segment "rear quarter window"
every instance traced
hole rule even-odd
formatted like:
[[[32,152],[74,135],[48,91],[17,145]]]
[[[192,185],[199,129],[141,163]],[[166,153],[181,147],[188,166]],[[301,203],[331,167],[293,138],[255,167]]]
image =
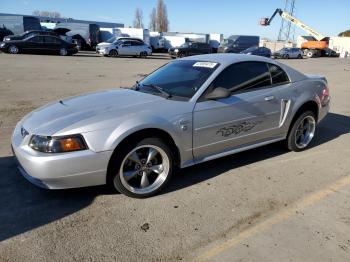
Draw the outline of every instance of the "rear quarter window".
[[[288,76],[285,71],[278,66],[277,65],[269,64],[268,65],[271,76],[272,82],[273,85],[284,84],[290,82],[290,80]]]

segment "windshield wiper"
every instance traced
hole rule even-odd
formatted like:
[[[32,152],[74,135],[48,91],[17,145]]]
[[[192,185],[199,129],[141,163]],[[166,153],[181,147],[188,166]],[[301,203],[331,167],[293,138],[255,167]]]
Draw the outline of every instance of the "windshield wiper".
[[[173,96],[169,93],[165,91],[160,87],[156,85],[152,84],[141,84],[141,85],[146,87],[150,87],[157,90],[157,91],[166,96],[167,99],[172,97]],[[137,83],[136,87],[139,88],[139,84]]]

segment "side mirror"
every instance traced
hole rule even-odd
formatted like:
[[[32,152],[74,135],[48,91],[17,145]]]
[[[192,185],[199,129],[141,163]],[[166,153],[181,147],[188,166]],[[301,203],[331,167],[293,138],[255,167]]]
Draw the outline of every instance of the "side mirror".
[[[224,98],[230,97],[231,96],[231,92],[227,89],[222,87],[217,87],[205,96],[206,99],[210,100],[214,100]]]

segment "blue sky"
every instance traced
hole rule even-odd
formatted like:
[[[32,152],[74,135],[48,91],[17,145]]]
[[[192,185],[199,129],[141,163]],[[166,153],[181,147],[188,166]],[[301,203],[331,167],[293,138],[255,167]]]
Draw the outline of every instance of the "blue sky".
[[[281,18],[277,17],[270,27],[262,27],[258,25],[260,17],[270,16],[276,8],[284,6],[284,0],[222,0],[218,1],[210,0],[164,0],[167,6],[170,25],[170,31],[208,33],[222,33],[226,36],[234,34],[253,34],[271,38],[277,38],[278,32],[281,22]],[[0,0],[0,12],[9,13],[30,14],[35,10],[56,11],[60,12],[62,16],[80,19],[116,22],[121,22],[128,26],[132,24],[136,7],[143,9],[144,23],[148,27],[149,19],[149,15],[152,9],[156,4],[158,0],[106,0],[102,1],[72,0],[49,1],[45,0],[14,0],[8,1],[4,0]],[[350,29],[350,0],[344,0],[322,1],[318,0],[297,0],[295,16],[321,33],[328,36],[335,35],[342,31]],[[296,30],[296,35],[306,34],[299,30]]]

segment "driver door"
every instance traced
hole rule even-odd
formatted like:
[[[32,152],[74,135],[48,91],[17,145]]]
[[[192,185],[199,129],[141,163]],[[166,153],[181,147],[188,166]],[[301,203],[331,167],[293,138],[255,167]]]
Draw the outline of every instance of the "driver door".
[[[31,38],[26,40],[25,43],[22,48],[25,53],[43,54],[43,36],[35,36]]]
[[[125,41],[123,41],[118,47],[118,51],[119,55],[132,55],[132,50],[131,41],[127,40]]]
[[[230,90],[232,95],[230,97],[214,100],[207,100],[203,99],[198,102],[195,107],[193,117],[193,153],[196,160],[208,159],[212,156],[263,141],[278,134],[280,121],[281,109],[281,99],[279,96],[279,88],[271,85],[271,79],[269,69],[266,63],[258,62],[242,62],[230,66],[223,70],[219,76],[214,81],[207,91],[220,87],[226,88]]]

